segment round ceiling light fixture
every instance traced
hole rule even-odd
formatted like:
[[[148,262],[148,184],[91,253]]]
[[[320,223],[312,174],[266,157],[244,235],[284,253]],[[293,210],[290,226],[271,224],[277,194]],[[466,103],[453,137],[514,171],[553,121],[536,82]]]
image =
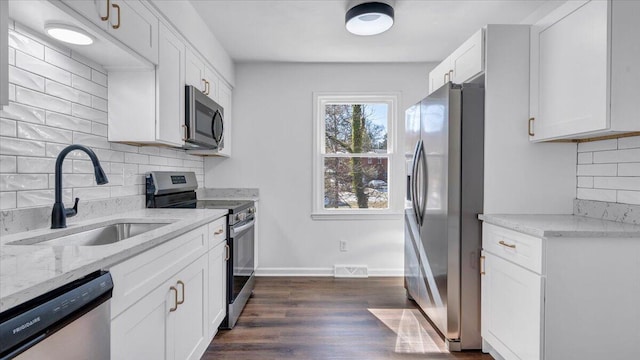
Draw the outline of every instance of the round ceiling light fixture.
[[[391,28],[394,22],[394,11],[393,7],[385,3],[379,2],[365,2],[350,8],[347,12],[345,18],[345,26],[348,31],[356,35],[360,35],[364,36],[380,34]]]
[[[94,42],[94,38],[85,31],[77,27],[71,25],[55,23],[45,24],[45,30],[48,35],[53,38],[66,43],[77,45],[90,45]]]

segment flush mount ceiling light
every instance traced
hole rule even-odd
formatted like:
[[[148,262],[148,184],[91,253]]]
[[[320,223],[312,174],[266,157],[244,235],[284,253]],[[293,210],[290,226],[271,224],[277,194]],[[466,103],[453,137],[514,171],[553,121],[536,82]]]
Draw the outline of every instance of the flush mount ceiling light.
[[[394,24],[394,11],[393,7],[385,3],[377,2],[365,2],[350,8],[346,13],[345,20],[346,29],[350,32],[357,35],[374,35],[382,33],[388,30]]]
[[[77,45],[91,45],[94,41],[93,37],[83,30],[77,27],[71,25],[63,24],[52,23],[45,25],[45,30],[48,35],[53,38],[66,43]]]

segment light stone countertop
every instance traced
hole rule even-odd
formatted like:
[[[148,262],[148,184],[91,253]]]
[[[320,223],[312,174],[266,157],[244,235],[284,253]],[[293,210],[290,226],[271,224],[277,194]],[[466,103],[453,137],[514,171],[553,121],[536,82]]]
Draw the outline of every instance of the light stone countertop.
[[[640,225],[631,224],[612,221],[572,215],[522,215],[480,214],[479,219],[485,222],[535,236],[548,238],[555,237],[585,238],[598,237],[621,237],[636,238],[640,239]]]
[[[108,268],[124,260],[210,222],[227,214],[227,210],[195,209],[144,209],[85,221],[70,225],[65,229],[43,229],[2,236],[0,250],[0,312],[4,311],[77,279],[81,278],[95,271]],[[58,246],[36,245],[13,245],[8,243],[34,237],[45,240],[63,234],[75,232],[79,229],[92,229],[98,223],[119,221],[126,222],[132,220],[144,220],[150,222],[171,222],[167,225],[115,243],[96,246]]]

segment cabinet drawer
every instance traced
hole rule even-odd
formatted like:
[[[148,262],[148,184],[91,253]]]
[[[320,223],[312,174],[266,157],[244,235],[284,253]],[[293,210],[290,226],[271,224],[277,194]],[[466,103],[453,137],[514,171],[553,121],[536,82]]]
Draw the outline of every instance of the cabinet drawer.
[[[225,216],[209,224],[209,249],[213,248],[217,245],[224,241],[226,241],[227,229],[226,225],[227,221],[226,222],[227,217]]]
[[[542,269],[542,239],[490,224],[483,223],[483,250],[494,254],[500,257],[537,273],[541,275]]]
[[[111,317],[113,318],[164,282],[182,268],[208,251],[208,243],[207,239],[208,229],[205,225],[140,254],[114,266],[110,270],[114,283],[113,297],[111,303]]]

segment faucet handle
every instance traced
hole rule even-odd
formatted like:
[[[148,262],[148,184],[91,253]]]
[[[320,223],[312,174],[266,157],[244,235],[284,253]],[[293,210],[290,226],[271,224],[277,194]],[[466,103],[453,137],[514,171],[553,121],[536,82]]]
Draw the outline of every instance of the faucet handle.
[[[77,213],[77,209],[79,200],[76,196],[74,206],[71,208],[65,208],[65,213],[66,217],[72,217],[76,215]]]

